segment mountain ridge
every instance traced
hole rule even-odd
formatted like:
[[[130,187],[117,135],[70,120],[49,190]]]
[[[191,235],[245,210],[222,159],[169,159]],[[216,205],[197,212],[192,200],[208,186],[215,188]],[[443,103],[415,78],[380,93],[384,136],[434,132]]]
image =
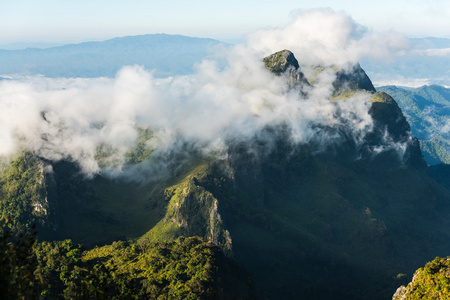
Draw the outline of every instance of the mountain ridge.
[[[142,65],[149,69],[155,70],[157,76],[167,76],[180,75],[192,73],[194,64],[213,54],[212,49],[226,44],[213,39],[188,37],[180,35],[156,34],[119,37],[103,41],[86,42],[52,47],[44,49],[30,48],[19,50],[0,50],[0,74],[5,75],[19,74],[30,75],[43,75],[49,77],[114,77],[120,68],[127,65]]]
[[[245,140],[237,139],[228,141],[227,151],[218,157],[183,148],[182,158],[188,157],[190,164],[178,165],[169,180],[164,178],[156,182],[145,182],[141,185],[103,177],[98,173],[93,179],[83,178],[73,161],[54,164],[55,192],[50,202],[58,205],[58,229],[40,227],[47,232],[49,238],[71,237],[77,242],[89,235],[90,241],[109,239],[137,239],[140,244],[174,240],[181,235],[196,235],[217,245],[249,272],[259,297],[273,299],[279,298],[378,299],[390,296],[400,284],[395,279],[399,273],[411,273],[431,257],[450,251],[448,223],[450,191],[430,177],[417,140],[411,134],[409,125],[397,103],[389,95],[373,90],[370,80],[359,65],[349,72],[325,67],[319,71],[333,79],[330,103],[335,109],[333,119],[343,122],[337,124],[325,122],[311,125],[317,134],[334,138],[325,143],[320,139],[313,139],[307,143],[292,140],[292,129],[287,122],[269,123],[259,133]],[[369,133],[355,137],[350,130],[354,120],[351,114],[340,114],[355,97],[362,102],[372,121]],[[290,82],[292,76],[309,80],[300,86],[292,85],[288,91],[298,96],[297,101],[304,101],[314,90],[314,84],[320,84],[304,75],[301,68],[288,68],[287,73],[269,74],[275,80]],[[118,227],[140,227],[132,232],[114,232]],[[132,217],[133,210],[140,210],[144,224]],[[11,186],[20,186],[28,178],[16,177]]]
[[[417,88],[404,88],[393,86],[378,87],[377,89],[390,94],[397,99],[398,102],[411,125],[413,134],[420,140],[422,151],[428,164],[433,165],[450,162],[450,147],[449,143],[450,137],[449,133],[446,129],[450,123],[450,89],[436,85],[430,85]]]
[[[177,60],[178,65],[184,67],[178,67],[174,64],[170,66],[161,64],[142,55],[132,60],[126,60],[130,53],[125,52],[115,56],[114,60],[131,64],[143,65],[149,69],[157,69],[156,74],[161,77],[188,74],[192,72],[192,65],[211,55],[208,51],[208,44],[229,46],[229,44],[217,40],[159,33],[160,34],[149,34],[112,38],[108,40],[66,44],[53,47],[5,50],[0,50],[4,58],[0,60],[0,75],[20,74],[31,75],[41,74],[50,77],[92,77],[105,76],[112,77],[122,64],[117,65],[112,61],[105,59],[107,52],[95,53],[89,53],[94,57],[90,59],[78,53],[79,65],[73,65],[74,54],[58,59],[57,63],[49,58],[44,56],[33,54],[33,60],[26,60],[20,53],[35,52],[43,53],[52,48],[53,50],[70,45],[71,47],[83,44],[99,45],[105,42],[109,43],[123,41],[128,38],[133,39],[153,36],[158,37],[174,38],[183,37],[186,41],[185,45],[174,45],[172,51],[182,51],[187,44],[187,39],[207,42],[196,49],[197,53],[188,53],[185,59],[179,59],[176,53],[172,53],[170,60]],[[444,55],[439,56],[435,53],[425,51],[450,48],[450,39],[427,37],[425,38],[413,38],[409,39],[410,46],[405,55],[394,57],[387,63],[374,59],[363,59],[360,63],[378,86],[383,85],[387,82],[392,82],[399,85],[404,84],[413,84],[417,87],[417,80],[436,84],[449,85],[448,75],[442,70],[441,66],[448,63],[448,57]],[[164,52],[154,53],[154,55],[160,55],[164,59]],[[97,69],[89,68],[90,64],[94,64]],[[134,44],[135,50],[139,51],[139,46]],[[158,47],[158,43],[153,43],[152,47]],[[151,48],[147,48],[148,53],[152,53]],[[63,63],[67,65],[62,68]],[[98,63],[103,62],[103,66]]]

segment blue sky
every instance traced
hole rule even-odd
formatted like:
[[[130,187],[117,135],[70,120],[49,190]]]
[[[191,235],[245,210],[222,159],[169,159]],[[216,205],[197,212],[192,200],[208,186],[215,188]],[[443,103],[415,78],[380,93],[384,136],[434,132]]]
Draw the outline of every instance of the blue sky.
[[[385,31],[394,30],[411,37],[421,37],[430,36],[450,38],[450,1],[436,0],[421,1],[411,0],[397,0],[365,1],[361,0],[333,1],[324,0],[306,1],[281,0],[273,1],[262,0],[256,1],[235,0],[221,1],[192,0],[188,1],[170,0],[162,1],[142,0],[11,0],[0,0],[0,44],[20,42],[39,42],[56,43],[79,42],[91,40],[102,40],[119,36],[159,33],[178,34],[201,37],[208,37],[226,41],[241,40],[245,35],[258,29],[284,27],[288,23],[293,12],[300,9],[308,9],[322,7],[329,7],[336,11],[345,11],[357,22],[375,31]]]

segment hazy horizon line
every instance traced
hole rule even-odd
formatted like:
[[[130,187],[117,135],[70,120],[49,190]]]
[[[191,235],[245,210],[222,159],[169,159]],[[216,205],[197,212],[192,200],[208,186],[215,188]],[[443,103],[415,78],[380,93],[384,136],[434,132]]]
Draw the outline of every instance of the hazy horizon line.
[[[73,45],[86,43],[93,42],[103,42],[114,39],[118,38],[131,37],[143,36],[148,35],[158,35],[181,36],[195,38],[199,38],[210,39],[225,43],[234,44],[241,44],[246,42],[245,36],[240,37],[228,38],[218,38],[202,36],[197,36],[189,35],[158,32],[159,33],[134,34],[115,36],[100,38],[93,38],[56,41],[20,41],[4,42],[0,42],[0,50],[23,50],[29,48],[46,49],[50,48],[63,46],[68,45]],[[411,39],[425,39],[432,38],[437,39],[450,40],[450,38],[433,36],[423,36],[419,37],[415,36],[409,36],[405,35],[406,38]]]

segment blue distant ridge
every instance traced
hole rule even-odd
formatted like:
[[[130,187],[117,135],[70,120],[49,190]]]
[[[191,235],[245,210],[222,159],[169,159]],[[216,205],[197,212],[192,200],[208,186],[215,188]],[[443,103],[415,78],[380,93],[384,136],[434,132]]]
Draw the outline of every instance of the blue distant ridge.
[[[147,69],[155,71],[155,75],[160,77],[187,74],[192,73],[194,65],[203,59],[214,55],[214,48],[220,45],[227,45],[216,40],[204,38],[197,38],[178,35],[156,34],[120,37],[100,42],[88,42],[77,44],[72,44],[44,49],[32,48],[20,50],[0,50],[0,75],[15,74],[34,75],[39,74],[49,77],[113,77],[120,68],[127,65],[141,65]]]

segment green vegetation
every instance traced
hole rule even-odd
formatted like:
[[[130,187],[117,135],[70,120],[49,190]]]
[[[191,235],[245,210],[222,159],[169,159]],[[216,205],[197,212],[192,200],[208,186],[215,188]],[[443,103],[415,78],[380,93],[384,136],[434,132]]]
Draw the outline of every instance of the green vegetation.
[[[70,240],[50,243],[45,242],[37,244],[35,251],[38,261],[38,267],[35,272],[36,284],[43,299],[63,298],[69,299],[201,299],[224,298],[221,284],[222,276],[218,267],[224,260],[229,263],[218,248],[195,237],[187,238],[182,237],[173,241],[147,245],[142,243],[129,245],[125,242],[115,242],[110,245],[82,252],[80,246],[73,246]]]
[[[110,145],[106,144],[102,144],[97,147],[96,151],[95,158],[97,162],[101,168],[111,168],[118,167],[124,164],[134,164],[143,162],[147,157],[151,154],[152,150],[147,144],[153,136],[153,130],[146,128],[146,129],[138,127],[136,128],[138,135],[135,146],[125,153],[124,159],[119,151],[119,150],[114,148]]]
[[[426,264],[424,268],[418,269],[415,273],[412,281],[406,286],[401,286],[396,292],[393,297],[393,300],[434,299],[450,299],[450,258],[444,258],[436,257],[434,260]]]
[[[16,237],[7,229],[3,229],[0,239],[0,292],[3,300],[18,299],[235,299],[251,295],[251,288],[245,271],[223,255],[219,248],[196,237],[186,238],[182,237],[172,241],[153,244],[129,244],[125,242],[115,242],[110,245],[83,251],[82,245],[75,246],[70,240],[37,243],[32,234]]]
[[[9,218],[8,226],[17,231],[22,231],[29,230],[32,224],[46,222],[48,211],[47,193],[43,163],[30,153],[23,153],[14,160],[9,166],[1,178],[0,183],[0,218]]]
[[[146,243],[166,239],[172,239],[179,235],[197,234],[209,240],[212,204],[217,202],[217,212],[221,220],[219,232],[229,232],[232,255],[251,273],[257,289],[272,297],[287,298],[295,294],[307,298],[323,295],[330,299],[378,299],[391,295],[394,287],[403,281],[402,277],[393,279],[399,273],[412,273],[411,267],[406,267],[401,261],[413,261],[418,257],[422,257],[421,251],[435,251],[435,245],[427,241],[436,239],[436,227],[426,218],[419,217],[411,222],[409,215],[418,216],[425,212],[439,218],[423,199],[429,196],[431,188],[428,181],[408,167],[391,170],[395,156],[385,156],[381,161],[387,160],[390,164],[384,165],[377,161],[362,160],[356,161],[348,155],[348,149],[343,153],[332,153],[312,154],[310,147],[294,145],[280,138],[271,153],[262,147],[257,154],[244,150],[238,154],[231,152],[229,160],[201,164],[187,175],[165,190],[167,209],[165,217],[139,241]],[[420,251],[406,246],[405,235],[410,242],[417,239],[423,243]],[[337,162],[334,155],[338,155],[341,159]]]
[[[296,70],[300,67],[292,52],[288,50],[282,50],[264,58],[263,60],[267,69],[273,73],[279,75],[287,71],[290,66]]]
[[[330,100],[334,101],[347,99],[358,94],[374,94],[372,101],[375,102],[390,102],[388,98],[376,93],[372,83],[362,68],[358,65],[353,66],[351,69],[339,69],[336,65],[324,66],[316,65],[318,66],[305,66],[307,81],[313,85],[316,85],[322,73],[327,71],[327,75],[326,77],[334,75],[336,77],[333,83],[333,92]]]
[[[375,89],[371,81],[359,64],[358,64],[349,69],[345,68],[339,70],[335,72],[336,78],[333,83],[334,91],[348,90],[353,91],[358,91],[375,92]],[[336,68],[330,67],[334,70]]]
[[[100,176],[89,179],[85,178],[77,166],[69,162],[58,162],[53,165],[54,172],[53,197],[49,198],[51,203],[57,205],[58,212],[56,222],[58,230],[50,232],[39,232],[45,240],[59,240],[70,238],[75,242],[90,246],[110,243],[116,240],[126,240],[130,238],[138,238],[163,218],[166,207],[161,189],[157,184],[141,183],[130,181],[110,179]]]
[[[300,69],[299,63],[291,51],[287,50],[282,50],[266,57],[263,59],[266,69],[276,75],[288,74],[289,87],[300,87],[301,91],[305,87],[310,85],[308,81],[303,74]]]
[[[450,141],[449,137],[442,135],[438,133],[428,140],[421,140],[420,142],[421,148],[428,163],[432,164],[441,163],[450,164]]]
[[[202,183],[210,177],[214,164],[203,163],[199,165],[180,182],[172,186],[165,189],[164,194],[168,203],[165,217],[140,240],[146,239],[152,242],[161,240],[170,239],[180,235],[189,236],[197,235],[221,247],[226,253],[231,253],[231,239],[228,230],[224,229],[222,219],[218,207],[219,203],[212,193],[203,187]],[[223,182],[226,180],[223,176],[220,180]]]
[[[330,101],[343,101],[347,100],[352,97],[354,97],[360,95],[365,95],[369,96],[370,102],[373,103],[380,103],[391,104],[395,103],[391,96],[385,93],[381,92],[371,92],[369,93],[365,91],[357,90],[341,89],[339,90],[334,92],[331,97]]]
[[[450,130],[446,129],[450,121],[450,89],[440,86],[433,85],[431,86],[423,86],[419,88],[404,88],[393,86],[386,86],[377,88],[377,90],[390,94],[398,103],[409,123],[411,127],[412,134],[420,140],[420,144],[424,157],[429,165],[433,165],[441,163],[450,164]]]
[[[378,102],[390,104],[394,103],[394,102],[393,98],[389,95],[383,92],[376,92],[372,95],[374,95],[371,101],[374,102]]]
[[[80,269],[82,249],[80,245],[74,246],[71,240],[63,240],[65,241],[46,242],[36,243],[33,251],[38,264],[34,272],[34,276],[35,280],[34,285],[38,295],[43,299],[55,299],[65,295],[82,296],[73,294],[73,289],[78,287],[73,287],[76,279],[83,275],[83,271],[88,272],[86,268]],[[90,285],[82,287],[85,289]]]
[[[105,144],[101,144],[101,145],[97,147],[96,152],[94,157],[98,164],[100,168],[105,168],[107,167],[112,168],[112,167],[121,165],[123,163],[120,158],[118,150],[113,148],[111,145]]]
[[[320,76],[324,71],[329,71],[333,73],[337,73],[340,69],[338,67],[334,65],[326,67],[325,67],[321,65],[316,65],[314,66],[302,66],[305,71],[305,75],[307,78],[309,83],[314,86],[317,83]]]
[[[151,154],[152,150],[147,144],[147,143],[153,136],[153,131],[150,129],[138,128],[138,137],[137,142],[135,147],[128,152],[127,152],[125,156],[126,162],[131,164],[138,163],[142,162],[143,161]]]
[[[10,300],[15,299],[34,299],[36,295],[34,284],[33,272],[37,266],[37,261],[32,249],[35,242],[35,232],[28,233],[20,232],[13,233],[10,227],[9,220],[0,219],[0,295],[2,299]]]

